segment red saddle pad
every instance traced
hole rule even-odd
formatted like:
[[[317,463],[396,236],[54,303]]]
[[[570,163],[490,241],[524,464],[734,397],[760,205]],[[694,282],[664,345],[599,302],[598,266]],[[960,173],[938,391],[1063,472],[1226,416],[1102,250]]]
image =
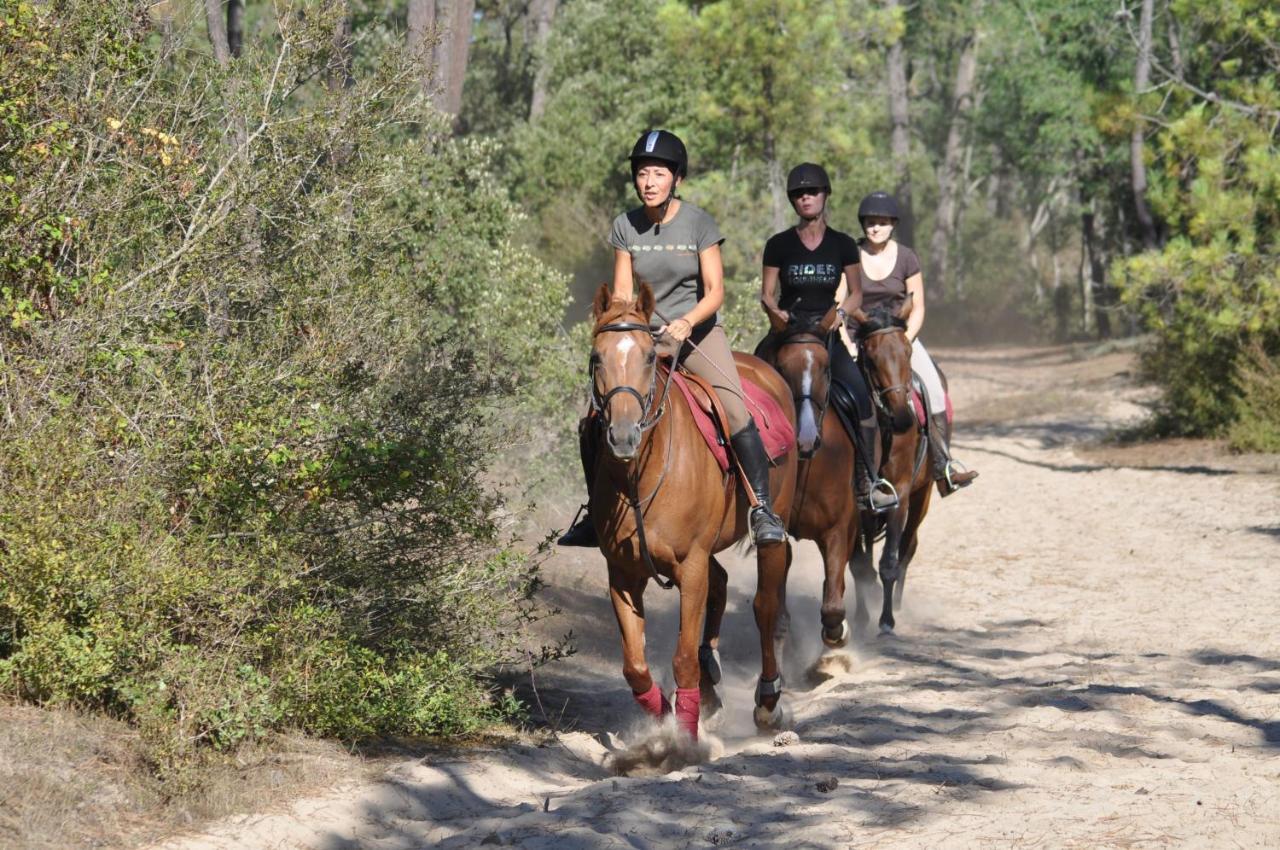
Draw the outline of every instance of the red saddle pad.
[[[794,429],[777,401],[763,389],[746,378],[742,378],[746,406],[755,421],[767,453],[770,459],[777,459],[793,448],[796,439]],[[729,460],[726,446],[721,443],[719,426],[697,401],[685,378],[678,371],[674,377],[677,386],[686,399],[698,428],[709,448],[723,471],[729,470]]]

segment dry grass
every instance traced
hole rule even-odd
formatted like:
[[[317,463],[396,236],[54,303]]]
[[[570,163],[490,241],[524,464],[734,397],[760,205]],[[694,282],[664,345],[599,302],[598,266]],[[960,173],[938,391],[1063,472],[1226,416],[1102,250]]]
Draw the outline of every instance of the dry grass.
[[[270,745],[203,768],[198,789],[181,797],[168,797],[143,764],[135,732],[122,723],[96,716],[16,705],[0,700],[0,846],[10,850],[136,847],[152,839],[237,812],[259,811],[341,781],[371,777],[383,767],[379,760],[365,761],[332,743],[296,737],[279,738]]]

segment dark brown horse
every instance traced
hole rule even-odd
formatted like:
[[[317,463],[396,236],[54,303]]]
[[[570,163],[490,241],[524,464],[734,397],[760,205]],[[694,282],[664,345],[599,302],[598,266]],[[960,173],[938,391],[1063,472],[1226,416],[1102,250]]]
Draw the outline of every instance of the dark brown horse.
[[[608,567],[610,594],[623,641],[623,673],[639,704],[654,717],[667,712],[666,700],[654,682],[646,661],[644,591],[651,580],[680,590],[680,630],[673,662],[676,684],[675,712],[678,725],[696,739],[700,706],[705,696],[709,707],[720,704],[714,686],[719,680],[718,641],[727,595],[727,573],[713,556],[748,534],[748,502],[732,475],[726,478],[700,434],[688,405],[678,392],[668,394],[669,380],[660,369],[649,322],[655,304],[650,288],[642,284],[637,301],[613,301],[607,286],[600,287],[595,300],[591,363],[593,407],[597,410],[605,449],[598,452],[590,495],[590,511]],[[782,679],[774,640],[789,561],[789,543],[758,546],[758,570],[754,612],[760,636],[761,671],[756,693],[755,721],[761,728],[780,725]],[[774,396],[785,411],[790,411],[787,387],[773,370],[754,357],[736,353],[738,371]],[[795,489],[795,454],[787,453],[771,468],[770,483],[775,511],[786,518]]]
[[[789,384],[797,416],[797,446],[800,457],[795,495],[788,530],[796,538],[816,541],[824,562],[824,578],[821,614],[823,642],[834,649],[846,645],[849,634],[845,608],[845,571],[857,537],[859,518],[853,486],[856,448],[837,415],[828,415],[831,376],[829,344],[843,344],[829,335],[834,316],[834,307],[829,315],[774,328],[774,337],[761,347],[761,352]]]
[[[885,536],[879,567],[883,591],[882,612],[879,621],[880,633],[891,633],[895,624],[893,613],[894,604],[901,602],[901,588],[918,543],[918,529],[928,510],[933,483],[925,442],[912,403],[911,343],[904,330],[913,303],[909,295],[896,313],[885,309],[874,310],[869,314],[859,310],[853,314],[860,353],[859,361],[867,377],[882,427],[892,432],[890,451],[881,466],[881,475],[892,484],[901,501],[881,519]],[[867,586],[874,581],[870,568],[871,555],[870,532],[880,523],[864,515],[863,558],[855,557],[852,567],[855,581],[856,606],[855,623],[867,621],[864,605]]]

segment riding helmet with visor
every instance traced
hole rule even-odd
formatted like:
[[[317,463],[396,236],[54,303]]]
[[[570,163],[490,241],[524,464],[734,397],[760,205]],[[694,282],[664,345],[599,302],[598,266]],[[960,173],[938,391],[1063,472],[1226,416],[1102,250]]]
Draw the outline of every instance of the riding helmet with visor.
[[[685,145],[676,135],[665,130],[646,130],[636,142],[629,157],[633,181],[639,169],[639,163],[643,160],[656,160],[669,164],[676,178],[687,177],[688,157]]]
[[[881,191],[876,191],[863,198],[858,209],[858,220],[865,225],[865,219],[872,216],[890,218],[896,220],[901,218],[898,204],[895,198],[887,192]]]
[[[806,162],[795,166],[788,174],[786,190],[789,196],[798,190],[805,189],[815,189],[831,193],[831,182],[825,170],[818,164]]]

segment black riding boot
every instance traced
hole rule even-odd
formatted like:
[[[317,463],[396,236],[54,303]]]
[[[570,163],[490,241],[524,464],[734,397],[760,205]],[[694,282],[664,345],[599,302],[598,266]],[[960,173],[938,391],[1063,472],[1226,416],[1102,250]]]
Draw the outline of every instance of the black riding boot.
[[[757,545],[783,542],[786,537],[786,531],[782,522],[772,509],[769,485],[769,460],[756,424],[752,421],[730,439],[731,447],[746,478],[742,483],[745,488],[749,487],[759,505],[752,508],[749,517],[753,537]]]
[[[949,450],[950,430],[945,414],[930,415],[930,430],[928,436],[928,442],[933,476],[941,496],[946,498],[960,488],[971,484],[978,476],[978,472],[969,470],[951,458]]]
[[[589,511],[589,501],[580,508],[575,522],[557,541],[557,545],[594,548],[600,544]],[[589,493],[593,479],[597,452],[598,434],[594,417],[585,417],[579,423],[580,454],[584,475]]]
[[[861,448],[856,454],[855,467],[857,471],[855,493],[859,506],[878,514],[891,510],[899,504],[899,499],[891,483],[882,478],[874,477],[868,466],[868,462],[874,462],[878,433],[875,419],[868,421],[860,421],[858,429]]]

